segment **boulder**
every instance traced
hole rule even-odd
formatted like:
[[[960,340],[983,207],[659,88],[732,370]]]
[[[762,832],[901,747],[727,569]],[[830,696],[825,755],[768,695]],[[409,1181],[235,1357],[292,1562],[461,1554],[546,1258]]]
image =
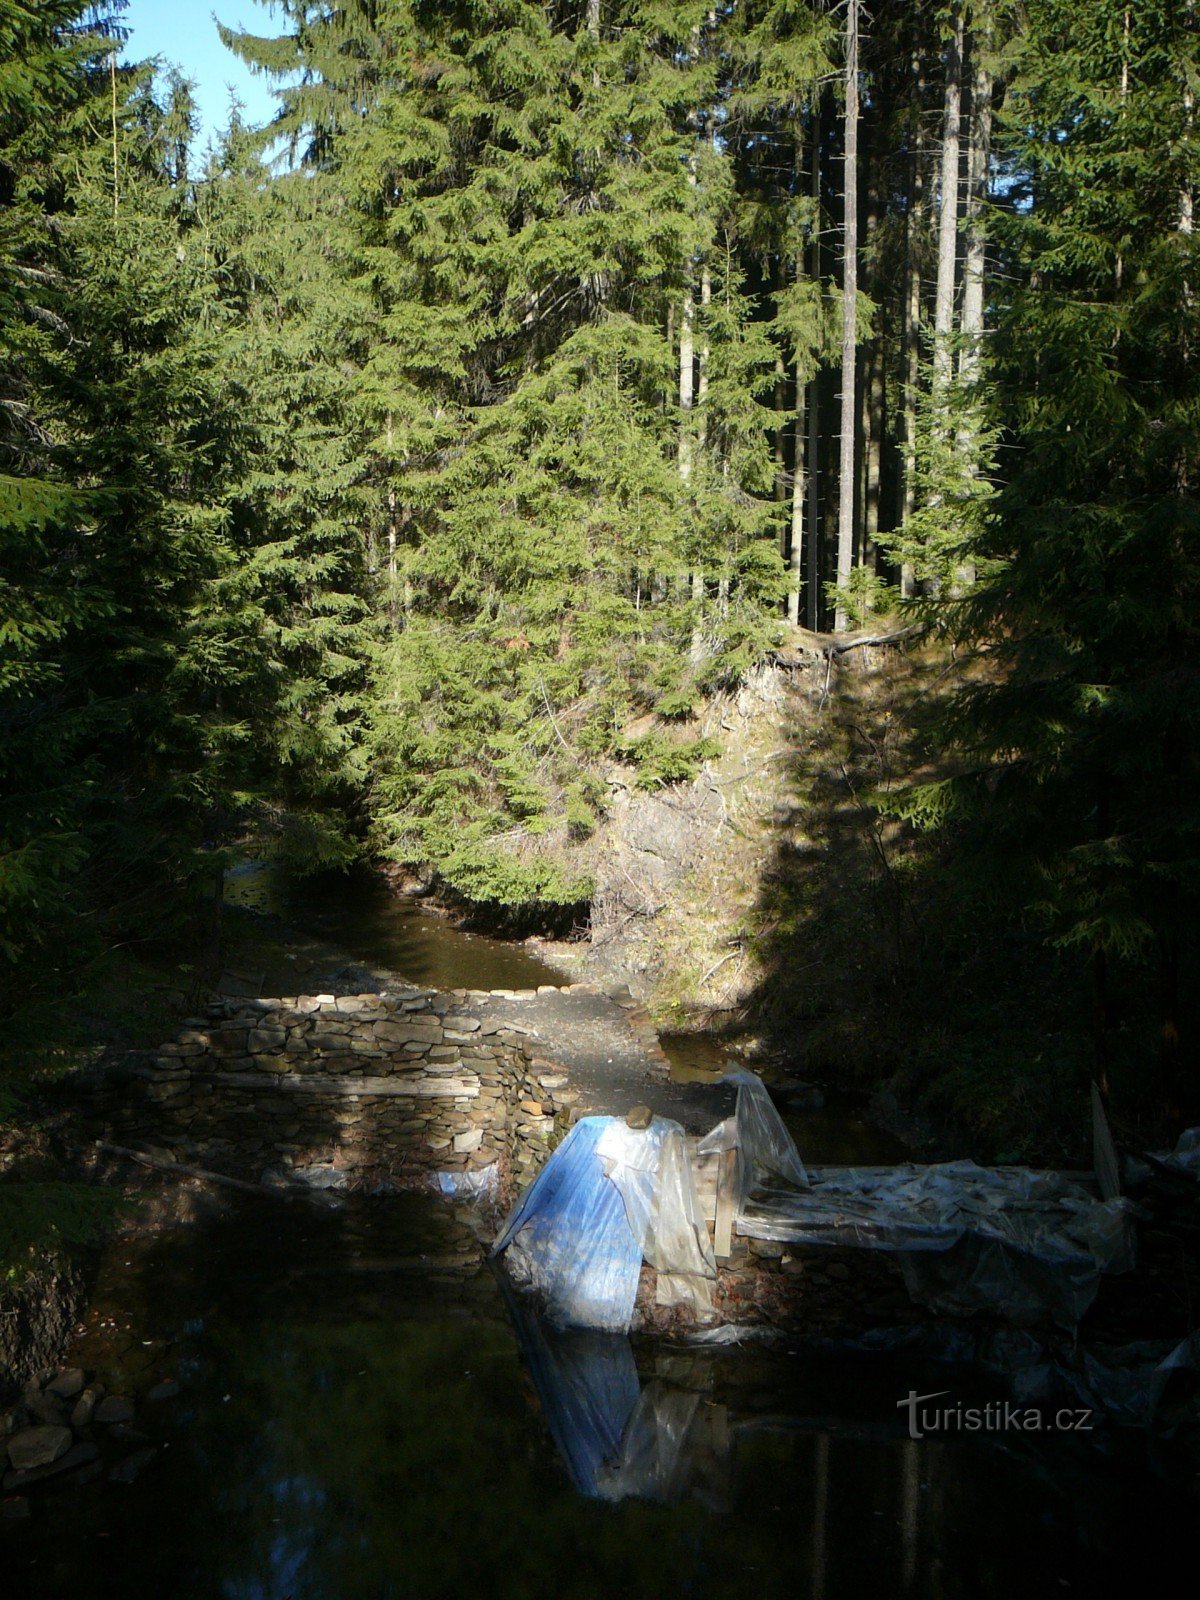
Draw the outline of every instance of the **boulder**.
[[[42,1480],[78,1470],[95,1461],[99,1453],[97,1446],[89,1442],[82,1442],[74,1445],[55,1460],[37,1468],[8,1472],[4,1477],[3,1486],[6,1490],[19,1489]]]
[[[70,1449],[73,1442],[71,1428],[61,1425],[42,1425],[23,1429],[11,1436],[8,1442],[8,1453],[11,1466],[15,1471],[27,1471],[54,1463]]]
[[[35,1393],[26,1396],[24,1403],[31,1421],[48,1425],[63,1425],[68,1421],[66,1404],[51,1393]]]
[[[48,1392],[62,1399],[72,1398],[80,1394],[84,1386],[84,1373],[79,1367],[61,1370],[47,1386]]]
[[[132,1403],[127,1397],[113,1395],[105,1398],[96,1405],[92,1418],[97,1422],[105,1424],[122,1423],[130,1421],[134,1415],[134,1408]]]
[[[87,1426],[91,1423],[96,1406],[102,1397],[103,1391],[99,1386],[93,1385],[85,1389],[79,1397],[70,1415],[70,1423],[73,1428],[79,1429]]]

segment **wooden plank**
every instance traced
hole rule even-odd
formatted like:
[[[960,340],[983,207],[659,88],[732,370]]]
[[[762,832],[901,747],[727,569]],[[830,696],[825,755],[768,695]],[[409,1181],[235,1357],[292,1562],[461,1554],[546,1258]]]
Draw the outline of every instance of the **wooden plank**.
[[[476,1098],[479,1093],[479,1080],[448,1076],[407,1078],[401,1077],[358,1077],[310,1073],[213,1072],[193,1075],[193,1087],[199,1087],[208,1082],[254,1090],[271,1089],[340,1097],[369,1096],[421,1098]]]
[[[718,1173],[717,1195],[714,1248],[717,1259],[728,1259],[732,1251],[732,1235],[734,1214],[738,1152],[735,1148],[721,1152]]]
[[[1091,1087],[1092,1118],[1093,1124],[1093,1160],[1095,1174],[1103,1200],[1110,1200],[1119,1196],[1121,1191],[1119,1161],[1108,1123],[1102,1099],[1097,1084],[1093,1081]]]

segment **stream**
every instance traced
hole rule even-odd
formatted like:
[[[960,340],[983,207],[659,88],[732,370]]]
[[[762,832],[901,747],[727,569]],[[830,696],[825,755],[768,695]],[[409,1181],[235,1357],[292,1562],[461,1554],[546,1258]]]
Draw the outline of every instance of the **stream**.
[[[194,1217],[118,1238],[100,1261],[87,1330],[69,1356],[117,1393],[138,1396],[139,1451],[103,1455],[73,1483],[44,1485],[29,1520],[2,1529],[0,1593],[49,1600],[399,1600],[403,1597],[668,1596],[777,1597],[994,1597],[1169,1593],[1192,1536],[1192,1500],[1157,1469],[1149,1442],[1113,1434],[1015,1433],[910,1440],[902,1398],[944,1390],[964,1405],[1003,1401],[1002,1385],[969,1371],[892,1356],[820,1356],[761,1346],[690,1348],[546,1329],[508,1299],[502,1279],[480,1257],[477,1219],[468,1208],[418,1195],[321,1203],[225,1195],[204,1202]],[[243,903],[304,928],[368,968],[394,971],[424,985],[494,987],[555,981],[531,950],[463,933],[362,878],[327,889],[248,886]],[[879,1136],[835,1105],[793,1123],[811,1159],[884,1159]],[[671,1047],[681,1074],[719,1070],[711,1040]],[[302,942],[284,940],[263,965],[294,976],[316,957]],[[179,1392],[154,1403],[141,1397],[166,1380]]]

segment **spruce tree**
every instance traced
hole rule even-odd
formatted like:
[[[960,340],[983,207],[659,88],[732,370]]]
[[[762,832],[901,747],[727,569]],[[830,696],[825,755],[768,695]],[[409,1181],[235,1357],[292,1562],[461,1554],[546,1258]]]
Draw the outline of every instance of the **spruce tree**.
[[[913,810],[927,820],[964,817],[995,887],[1028,909],[1054,944],[1084,953],[1093,964],[1098,1072],[1106,1086],[1115,1073],[1114,1029],[1154,1011],[1161,1093],[1177,1111],[1197,1103],[1180,974],[1189,959],[1200,877],[1197,750],[1200,545],[1194,489],[1197,471],[1196,254],[1189,213],[1196,154],[1188,93],[1198,68],[1196,18],[1185,0],[1151,10],[1039,0],[1025,8],[1004,60],[1011,78],[997,132],[1008,202],[992,217],[1003,268],[993,355],[996,414],[1009,425],[1002,489],[977,549],[997,569],[969,606],[971,634],[986,653],[987,669],[958,693],[949,730],[966,765],[960,777],[919,791]],[[1145,1058],[1123,1052],[1125,1071]]]

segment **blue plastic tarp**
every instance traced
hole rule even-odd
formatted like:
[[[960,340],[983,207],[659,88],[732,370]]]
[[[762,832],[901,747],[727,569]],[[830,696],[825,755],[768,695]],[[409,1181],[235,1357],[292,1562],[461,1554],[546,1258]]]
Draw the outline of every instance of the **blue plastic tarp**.
[[[642,1249],[630,1226],[621,1193],[603,1169],[595,1149],[611,1117],[583,1117],[567,1135],[508,1217],[492,1250],[493,1257],[504,1251],[506,1266],[515,1283],[535,1294],[545,1315],[560,1325],[623,1332],[628,1329],[634,1308],[642,1262]]]

